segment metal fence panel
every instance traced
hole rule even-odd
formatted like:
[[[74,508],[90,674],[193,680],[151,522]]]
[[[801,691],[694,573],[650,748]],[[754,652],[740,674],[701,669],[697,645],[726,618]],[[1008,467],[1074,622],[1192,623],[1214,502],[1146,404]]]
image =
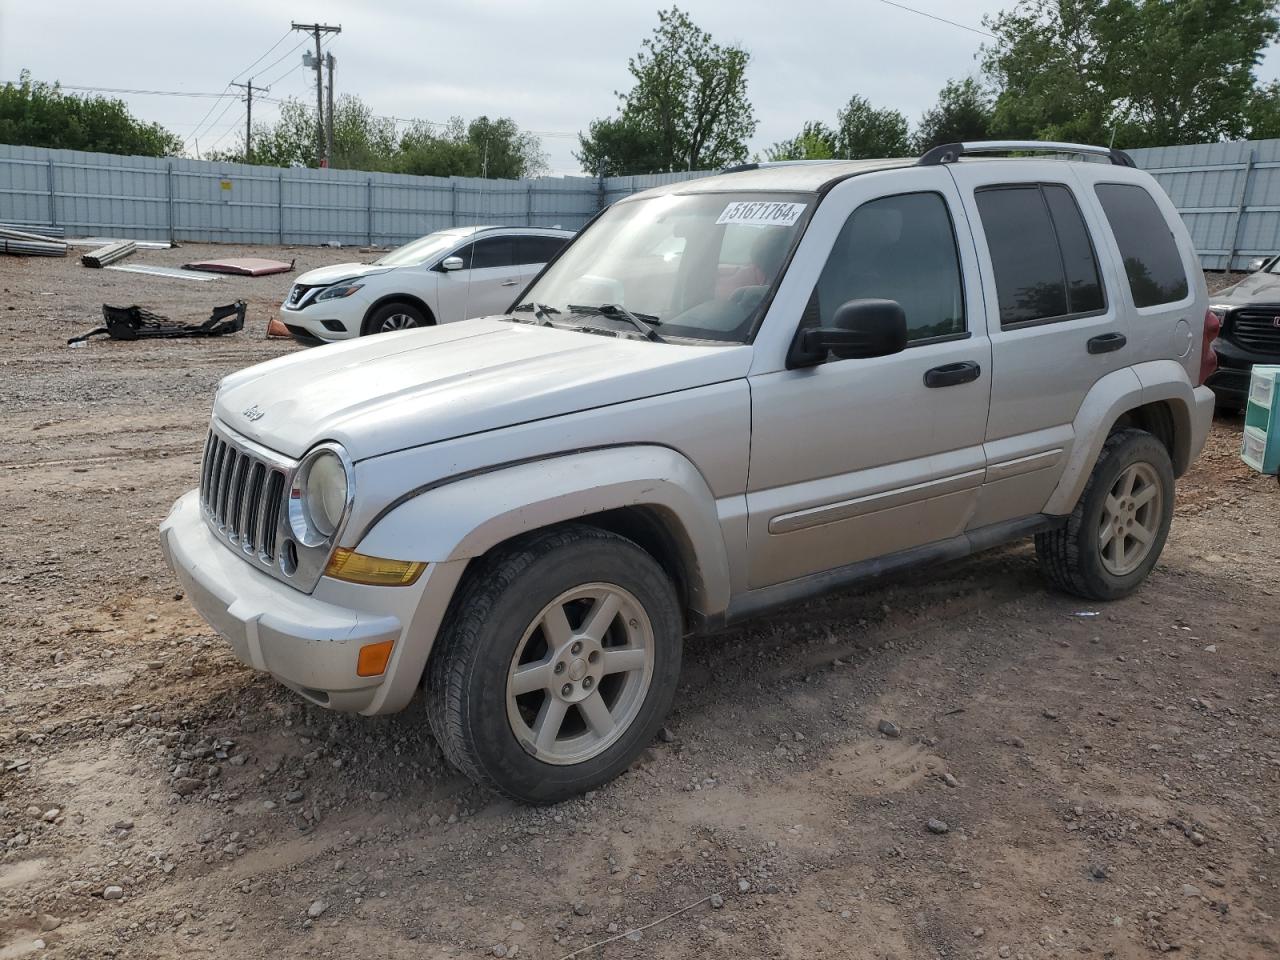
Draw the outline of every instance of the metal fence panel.
[[[397,245],[445,227],[494,223],[580,228],[603,206],[652,187],[710,175],[702,171],[598,179],[586,177],[542,178],[523,181],[427,177],[357,171],[278,168],[174,158],[141,158],[0,144],[0,222],[65,229],[68,235],[110,235],[124,238],[237,243]],[[1154,175],[1182,213],[1206,268],[1243,267],[1251,257],[1280,251],[1280,139],[1130,150],[1136,162]]]

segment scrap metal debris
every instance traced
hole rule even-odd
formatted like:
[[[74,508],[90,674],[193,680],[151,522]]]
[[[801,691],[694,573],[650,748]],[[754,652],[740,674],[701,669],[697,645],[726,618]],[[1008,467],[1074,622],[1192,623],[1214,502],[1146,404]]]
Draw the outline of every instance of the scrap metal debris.
[[[32,233],[42,237],[53,239],[61,239],[65,237],[65,228],[40,224],[13,222],[0,222],[0,230],[13,230],[21,232]]]
[[[100,268],[132,255],[137,251],[137,243],[131,240],[121,240],[112,242],[93,251],[81,255],[81,264],[87,267]]]
[[[104,269],[144,274],[175,279],[180,279],[205,282],[219,280],[219,275],[202,273],[169,267],[141,264],[133,265],[112,265]]]
[[[178,322],[135,305],[128,307],[114,307],[106,304],[102,307],[105,325],[67,341],[69,345],[83,343],[92,337],[104,334],[115,340],[135,340],[153,338],[214,337],[237,332],[243,328],[247,304],[242,299],[234,303],[214,308],[208,320],[198,324]]]
[[[82,238],[71,238],[66,241],[69,246],[90,247],[94,248],[117,242],[122,238],[106,237],[84,237]],[[167,241],[133,240],[138,249],[169,249],[178,245]]]
[[[64,241],[39,234],[12,228],[0,228],[0,253],[35,256],[53,256],[62,257],[66,255],[67,245]]]
[[[198,261],[184,264],[183,269],[248,276],[261,276],[293,271],[296,260],[288,262],[263,258],[228,258],[230,259]]]

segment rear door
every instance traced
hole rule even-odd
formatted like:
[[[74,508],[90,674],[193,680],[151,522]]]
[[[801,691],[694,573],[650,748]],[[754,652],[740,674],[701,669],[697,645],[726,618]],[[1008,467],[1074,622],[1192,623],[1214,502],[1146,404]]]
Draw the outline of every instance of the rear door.
[[[442,272],[439,289],[440,323],[501,313],[507,309],[522,283],[520,269],[516,262],[516,244],[514,236],[484,236],[454,254],[464,260],[464,269]]]
[[[568,238],[552,236],[524,235],[516,237],[516,258],[522,283],[527,284],[564,246],[568,242]],[[519,292],[516,288],[512,295]]]
[[[1056,486],[1074,440],[1073,422],[1089,389],[1102,377],[1133,362],[1124,302],[1103,278],[1116,275],[1109,248],[1096,241],[1105,228],[1067,163],[1061,161],[979,160],[947,165],[968,210],[983,277],[985,322],[992,349],[991,405],[985,437],[987,473],[981,499],[970,523],[971,528],[1039,513]]]

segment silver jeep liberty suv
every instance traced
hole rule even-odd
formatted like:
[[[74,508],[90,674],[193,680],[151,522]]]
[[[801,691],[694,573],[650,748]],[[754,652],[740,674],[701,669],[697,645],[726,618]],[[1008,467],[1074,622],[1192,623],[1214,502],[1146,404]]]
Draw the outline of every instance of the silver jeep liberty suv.
[[[761,165],[647,191],[608,207],[530,282],[506,314],[294,353],[228,376],[217,393],[198,488],[179,499],[161,529],[166,554],[193,604],[244,660],[318,705],[373,715],[403,709],[421,688],[432,729],[450,760],[478,782],[525,802],[553,802],[616,777],[652,739],[674,699],[684,638],[877,574],[1033,536],[1046,575],[1057,587],[1098,601],[1126,596],[1156,563],[1172,521],[1175,480],[1200,452],[1211,423],[1214,318],[1195,252],[1177,212],[1155,181],[1121,152],[1079,145],[1003,142],[941,146],[920,159]]]

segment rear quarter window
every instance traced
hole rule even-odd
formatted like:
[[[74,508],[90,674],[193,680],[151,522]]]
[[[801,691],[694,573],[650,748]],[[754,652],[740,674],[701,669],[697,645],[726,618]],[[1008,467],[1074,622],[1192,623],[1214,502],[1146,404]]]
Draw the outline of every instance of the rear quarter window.
[[[1181,256],[1170,228],[1153,197],[1141,185],[1102,183],[1096,185],[1095,190],[1118,246],[1136,307],[1144,307],[1180,301],[1186,297],[1190,288]]]

